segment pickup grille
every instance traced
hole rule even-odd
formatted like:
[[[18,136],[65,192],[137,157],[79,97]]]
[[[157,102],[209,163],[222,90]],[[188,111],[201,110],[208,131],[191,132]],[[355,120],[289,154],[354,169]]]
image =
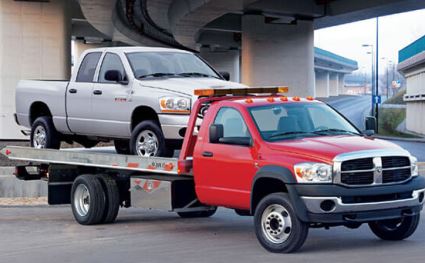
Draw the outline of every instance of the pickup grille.
[[[401,156],[387,156],[383,157],[374,157],[349,160],[341,162],[341,166],[340,183],[348,185],[365,185],[395,183],[404,181],[409,179],[411,175],[410,161],[409,157]],[[378,162],[382,165],[379,167],[375,166]]]

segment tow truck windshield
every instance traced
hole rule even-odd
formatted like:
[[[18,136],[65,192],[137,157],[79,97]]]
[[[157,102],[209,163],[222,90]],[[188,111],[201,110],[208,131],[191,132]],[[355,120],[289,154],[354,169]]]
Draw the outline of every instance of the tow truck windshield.
[[[309,137],[343,135],[352,135],[357,136],[361,135],[358,130],[334,110],[325,104],[315,103],[290,103],[276,104],[264,106],[256,106],[248,108],[263,139],[267,141],[273,141]]]

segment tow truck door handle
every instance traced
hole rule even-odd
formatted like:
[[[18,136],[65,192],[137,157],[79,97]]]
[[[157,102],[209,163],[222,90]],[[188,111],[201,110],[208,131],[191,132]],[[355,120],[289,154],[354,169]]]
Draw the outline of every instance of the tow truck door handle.
[[[207,157],[213,157],[213,153],[208,151],[204,151],[202,154],[202,156]]]
[[[69,93],[73,93],[73,94],[77,93],[77,89],[69,89]]]
[[[95,95],[101,95],[102,93],[102,91],[100,90],[94,90],[93,93]]]

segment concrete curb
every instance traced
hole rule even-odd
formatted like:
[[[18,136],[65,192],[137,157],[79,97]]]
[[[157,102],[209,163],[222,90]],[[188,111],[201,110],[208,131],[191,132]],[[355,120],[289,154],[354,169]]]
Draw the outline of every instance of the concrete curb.
[[[425,143],[425,138],[406,138],[394,137],[378,135],[373,135],[374,138],[377,138],[387,140],[403,141],[408,142],[414,142]]]

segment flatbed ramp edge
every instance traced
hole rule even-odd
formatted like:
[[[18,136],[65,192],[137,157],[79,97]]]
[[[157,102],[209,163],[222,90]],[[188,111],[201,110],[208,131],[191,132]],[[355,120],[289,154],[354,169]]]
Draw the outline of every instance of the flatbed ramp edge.
[[[11,160],[26,161],[47,164],[61,164],[81,166],[86,166],[102,168],[117,169],[154,173],[161,174],[178,175],[178,158],[144,157],[130,155],[123,155],[112,153],[103,153],[65,150],[37,149],[28,147],[12,146],[5,146],[0,152]]]

